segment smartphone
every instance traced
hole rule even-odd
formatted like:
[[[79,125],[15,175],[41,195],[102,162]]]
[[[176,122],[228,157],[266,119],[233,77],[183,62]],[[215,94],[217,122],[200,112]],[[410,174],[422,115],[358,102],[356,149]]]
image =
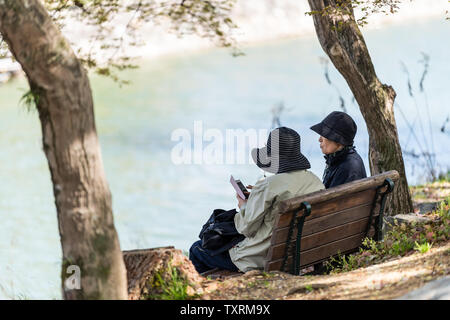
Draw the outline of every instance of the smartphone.
[[[249,195],[248,191],[241,181],[239,180],[235,180],[233,176],[231,174],[230,181],[231,183],[240,197],[243,199],[248,199],[248,195]]]
[[[240,189],[243,193],[246,199],[248,199],[248,191],[241,181],[240,180],[236,180],[236,183]]]

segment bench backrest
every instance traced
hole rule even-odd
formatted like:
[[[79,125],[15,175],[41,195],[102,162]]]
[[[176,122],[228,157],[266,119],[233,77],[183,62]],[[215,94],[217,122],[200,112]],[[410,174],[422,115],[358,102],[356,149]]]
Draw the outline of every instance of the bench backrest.
[[[271,243],[265,262],[265,271],[283,270],[298,273],[300,269],[316,264],[340,253],[344,254],[357,251],[366,236],[379,239],[381,232],[382,218],[378,219],[383,208],[386,194],[392,191],[394,181],[398,180],[399,176],[398,172],[393,170],[367,178],[355,181],[335,187],[286,200],[280,204],[280,210],[275,219]],[[296,256],[296,251],[301,253]],[[290,267],[295,265],[294,270]],[[289,242],[289,247],[285,248]]]

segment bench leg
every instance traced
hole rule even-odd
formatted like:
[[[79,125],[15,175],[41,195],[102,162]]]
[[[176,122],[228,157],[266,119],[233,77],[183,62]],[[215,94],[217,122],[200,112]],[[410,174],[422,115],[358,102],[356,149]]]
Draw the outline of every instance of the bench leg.
[[[293,254],[292,268],[291,273],[295,275],[300,275],[300,256],[301,240],[303,227],[306,217],[311,214],[311,206],[307,201],[302,202],[298,212],[294,212],[289,226],[288,234],[286,244],[284,257],[281,268],[281,271],[286,271],[286,267],[289,251],[293,229],[295,224],[297,228],[297,234],[295,246],[295,251]],[[299,218],[298,214],[304,209],[304,213]]]

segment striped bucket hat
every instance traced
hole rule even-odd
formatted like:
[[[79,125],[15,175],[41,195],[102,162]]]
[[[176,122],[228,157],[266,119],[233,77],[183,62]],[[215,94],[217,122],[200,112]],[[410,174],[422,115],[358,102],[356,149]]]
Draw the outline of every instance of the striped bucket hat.
[[[256,148],[251,151],[252,157],[258,167],[270,173],[283,173],[292,171],[309,169],[311,167],[309,161],[301,152],[300,144],[301,140],[300,135],[295,130],[285,127],[280,127],[273,130],[269,135],[266,146],[262,148]]]

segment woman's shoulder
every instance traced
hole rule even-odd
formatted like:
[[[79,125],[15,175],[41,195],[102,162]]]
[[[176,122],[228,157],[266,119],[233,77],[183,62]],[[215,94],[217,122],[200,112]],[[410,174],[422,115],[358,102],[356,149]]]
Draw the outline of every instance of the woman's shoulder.
[[[309,181],[314,187],[318,189],[322,189],[325,188],[325,187],[321,179],[315,174],[312,171],[306,170],[305,174],[307,177]]]
[[[307,169],[303,170],[298,170],[279,174],[266,178],[268,184],[276,184],[281,183],[283,184],[290,180],[291,180],[297,183],[298,181],[302,181],[306,183],[312,181],[317,181],[320,183],[322,183],[320,178],[315,174],[311,171]]]
[[[363,178],[366,177],[366,174],[364,162],[360,155],[359,155],[356,151],[350,154],[349,154],[345,161],[340,164],[336,169],[336,175],[343,175],[348,176],[355,175],[359,178]]]
[[[259,190],[261,190],[267,187],[269,184],[272,177],[273,176],[267,176],[269,177],[264,177],[257,180],[253,187],[252,191]]]
[[[349,153],[345,160],[345,162],[352,164],[363,163],[362,157],[359,154],[354,148],[353,151],[354,152]]]

